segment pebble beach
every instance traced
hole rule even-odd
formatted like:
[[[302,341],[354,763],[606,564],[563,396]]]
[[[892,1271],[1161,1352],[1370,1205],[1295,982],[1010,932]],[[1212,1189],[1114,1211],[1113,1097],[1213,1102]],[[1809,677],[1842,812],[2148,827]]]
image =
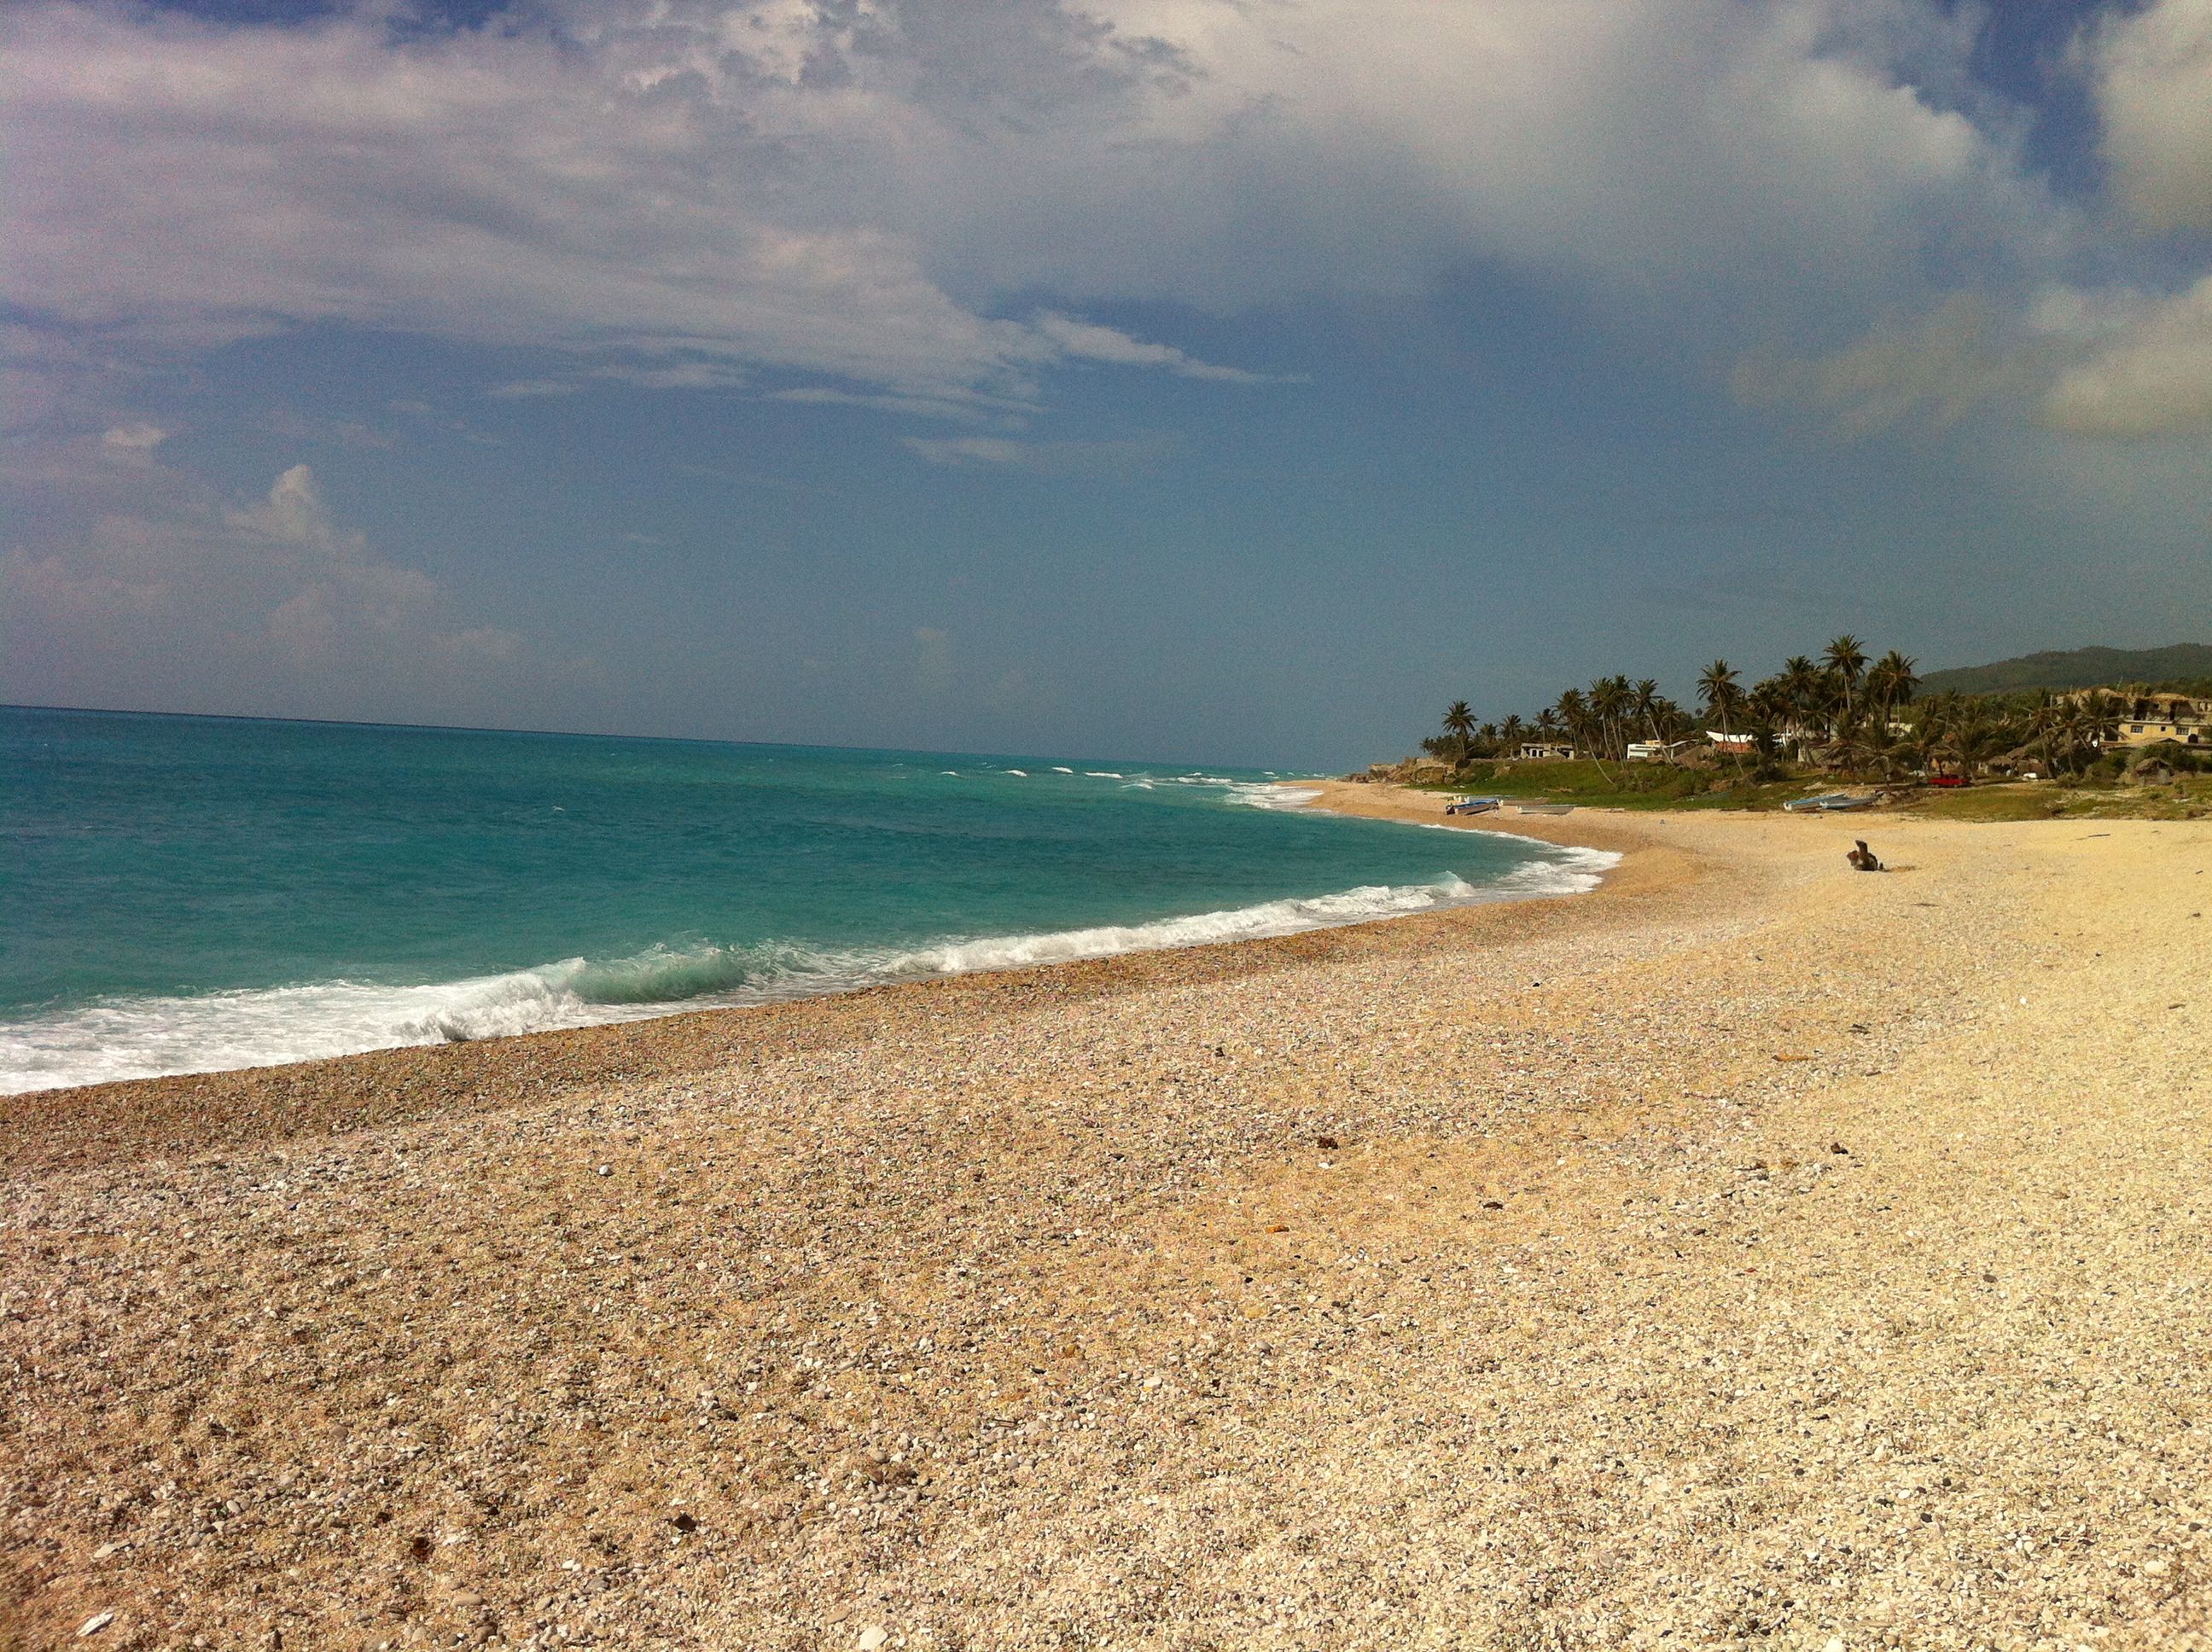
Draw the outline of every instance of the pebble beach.
[[[2212,823],[1999,823],[1589,812],[1475,822],[1623,856],[1599,890],[1285,937],[564,1032],[0,1098],[0,1644],[23,1648],[1387,1649],[2212,1648]],[[1330,784],[1317,807],[1443,823],[1436,794]],[[1890,870],[1856,875],[1843,853],[1863,835]]]

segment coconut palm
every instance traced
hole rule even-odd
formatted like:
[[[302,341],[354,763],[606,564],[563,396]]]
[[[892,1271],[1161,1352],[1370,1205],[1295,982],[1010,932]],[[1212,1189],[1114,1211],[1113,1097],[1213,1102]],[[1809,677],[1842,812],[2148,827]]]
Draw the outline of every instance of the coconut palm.
[[[1876,747],[1867,738],[1863,726],[1856,719],[1847,719],[1838,729],[1822,751],[1821,762],[1842,774],[1856,773],[1875,761],[1879,754]]]
[[[1943,748],[1958,767],[1962,778],[1972,782],[1991,759],[2017,744],[2014,730],[2002,722],[1988,718],[1978,706],[1949,720],[1943,731]]]
[[[2076,772],[2084,771],[2105,745],[2117,738],[2124,704],[2115,696],[2102,690],[2094,690],[2074,699],[2069,706],[2066,724],[2067,753]]]
[[[1866,693],[1877,707],[1885,733],[1895,707],[1910,703],[1921,681],[1917,675],[1917,662],[1893,649],[1886,653],[1867,673]]]
[[[1823,671],[1808,656],[1800,655],[1785,659],[1778,681],[1788,704],[1791,740],[1802,747],[1805,736],[1824,721]]]
[[[1656,680],[1649,678],[1638,681],[1633,687],[1632,713],[1644,729],[1647,738],[1656,743],[1663,738],[1660,726],[1660,709],[1663,703]]]
[[[1591,711],[1586,697],[1580,689],[1571,689],[1562,693],[1552,708],[1571,740],[1578,745],[1587,748],[1590,744]]]
[[[1624,755],[1623,725],[1634,707],[1633,690],[1625,676],[1611,676],[1592,682],[1589,696],[1590,712],[1596,726],[1599,755],[1619,758]]]
[[[1744,701],[1738,672],[1723,659],[1716,659],[1700,673],[1698,684],[1699,695],[1708,718],[1717,722],[1724,738],[1730,733],[1729,718],[1741,711]]]
[[[1447,708],[1442,721],[1447,733],[1455,738],[1458,743],[1460,761],[1464,763],[1468,754],[1468,745],[1477,726],[1469,703],[1462,700],[1455,701]]]
[[[1868,665],[1868,657],[1859,639],[1847,632],[1833,638],[1824,652],[1823,661],[1839,680],[1844,712],[1847,717],[1852,710],[1860,678]]]
[[[1729,740],[1732,735],[1731,719],[1741,715],[1746,701],[1737,671],[1723,659],[1716,659],[1699,675],[1698,687],[1707,719],[1717,724],[1723,740]],[[1731,753],[1740,779],[1741,774],[1741,758]]]

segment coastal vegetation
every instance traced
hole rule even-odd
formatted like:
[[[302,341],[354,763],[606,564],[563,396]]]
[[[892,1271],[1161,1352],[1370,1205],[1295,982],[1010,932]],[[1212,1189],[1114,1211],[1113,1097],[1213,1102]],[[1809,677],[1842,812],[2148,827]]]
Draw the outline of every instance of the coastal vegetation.
[[[2031,689],[2066,690],[2136,683],[2175,686],[2177,690],[2212,696],[2212,644],[2178,644],[2159,648],[2129,650],[2100,647],[2043,652],[1973,666],[1928,672],[1925,685],[1932,691],[1954,690],[1965,694],[1997,694]]]
[[[1972,692],[1929,685],[1964,673],[1923,677],[1916,660],[1893,648],[1876,657],[1860,638],[1847,632],[1753,681],[1723,658],[1701,670],[1689,706],[1662,694],[1656,680],[1613,674],[1565,689],[1532,714],[1481,720],[1468,700],[1454,701],[1402,780],[1612,806],[1765,808],[1837,784],[1883,787],[1893,801],[1947,814],[1984,817],[2095,811],[2102,793],[2126,791],[2129,813],[2170,804],[2185,814],[2200,811],[2212,791],[2212,683],[2194,677]],[[1950,793],[2033,783],[2039,794],[2015,805]],[[2191,649],[2154,651],[2193,665]]]

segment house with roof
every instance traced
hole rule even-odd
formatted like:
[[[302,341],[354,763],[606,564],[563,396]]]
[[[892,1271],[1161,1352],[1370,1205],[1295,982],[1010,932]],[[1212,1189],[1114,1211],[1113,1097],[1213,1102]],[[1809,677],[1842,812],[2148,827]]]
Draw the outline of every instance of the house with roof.
[[[2178,694],[2141,693],[2116,695],[2123,703],[2116,738],[2109,744],[2123,746],[2143,746],[2169,742],[2191,747],[2212,747],[2212,700]]]

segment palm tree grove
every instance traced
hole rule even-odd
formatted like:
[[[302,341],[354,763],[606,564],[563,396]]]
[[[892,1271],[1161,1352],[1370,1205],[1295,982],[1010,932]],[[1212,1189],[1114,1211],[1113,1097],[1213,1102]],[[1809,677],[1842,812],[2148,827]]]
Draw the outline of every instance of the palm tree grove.
[[[1540,781],[1547,790],[1660,801],[1699,798],[1757,806],[1808,782],[1903,788],[1958,788],[1993,780],[2041,780],[2084,787],[2212,773],[2212,755],[2200,742],[2124,740],[2120,731],[2158,713],[2160,695],[2212,690],[2199,682],[1977,694],[1948,691],[1923,695],[1917,662],[1893,648],[1876,658],[1856,635],[1838,635],[1817,654],[1791,655],[1772,673],[1753,682],[1727,659],[1714,659],[1698,674],[1691,707],[1662,694],[1656,680],[1613,674],[1565,690],[1534,714],[1481,720],[1466,699],[1446,708],[1441,733],[1424,740],[1423,777],[1453,783]]]

